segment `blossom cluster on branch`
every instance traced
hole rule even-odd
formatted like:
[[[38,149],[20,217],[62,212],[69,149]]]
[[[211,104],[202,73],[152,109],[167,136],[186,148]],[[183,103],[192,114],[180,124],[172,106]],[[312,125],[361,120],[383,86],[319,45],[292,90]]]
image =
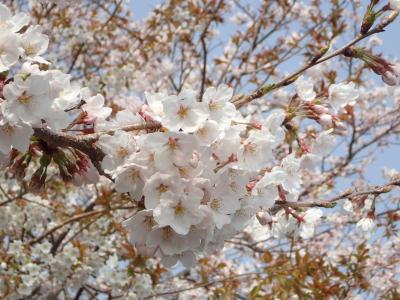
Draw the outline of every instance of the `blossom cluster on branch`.
[[[370,144],[356,144],[356,134],[369,131],[367,127],[356,132],[355,111],[366,104],[360,100],[366,96],[358,78],[339,80],[340,74],[327,74],[329,82],[320,83],[312,73],[302,73],[339,55],[365,64],[362,69],[369,69],[381,76],[383,81],[390,86],[400,85],[399,67],[363,47],[355,47],[356,43],[383,30],[396,18],[400,9],[399,1],[392,0],[378,12],[372,11],[379,1],[372,1],[364,19],[360,35],[338,50],[325,49],[315,52],[305,66],[275,84],[264,84],[248,96],[237,94],[229,81],[213,82],[215,86],[209,86],[205,76],[196,88],[182,85],[173,92],[145,92],[145,101],[136,103],[134,109],[128,105],[117,106],[110,102],[107,93],[92,93],[93,87],[83,87],[74,79],[74,75],[62,72],[45,59],[50,37],[24,13],[13,14],[6,5],[0,4],[0,165],[11,178],[22,183],[20,187],[2,191],[6,199],[0,203],[2,219],[0,229],[10,236],[21,228],[29,232],[24,241],[7,239],[4,253],[0,253],[1,269],[6,275],[0,279],[0,291],[14,299],[39,293],[41,280],[52,273],[58,281],[86,282],[75,294],[87,293],[122,294],[127,300],[148,297],[150,287],[157,279],[153,275],[163,268],[176,266],[178,262],[188,269],[195,267],[198,259],[224,249],[226,241],[235,241],[235,236],[248,233],[253,244],[245,242],[237,243],[257,252],[263,251],[256,246],[261,237],[272,237],[278,241],[287,237],[303,240],[313,239],[316,227],[325,217],[323,208],[333,208],[339,200],[346,199],[343,206],[350,219],[356,218],[357,227],[367,232],[375,228],[376,199],[400,186],[397,172],[393,171],[386,185],[362,191],[349,191],[326,201],[319,199],[303,201],[304,196],[328,197],[319,191],[335,177],[345,173],[353,157]],[[348,124],[354,128],[346,160],[332,163],[331,173],[320,170],[327,157],[338,147],[337,136],[348,134]],[[122,247],[125,257],[133,258],[138,266],[138,257],[151,257],[152,266],[143,266],[153,276],[125,269],[113,247]],[[63,214],[44,197],[34,195],[44,195],[49,190],[57,196],[63,184],[83,187],[77,194],[67,192],[62,206],[69,213]],[[276,98],[290,99],[286,106],[275,102],[278,108],[267,111],[260,107],[269,93],[293,83],[294,89]],[[88,219],[85,228],[74,228],[88,240],[88,246],[74,239],[69,229],[55,238],[54,233],[66,226]],[[76,203],[68,203],[70,197],[89,198],[86,193],[97,195],[93,203],[83,208]],[[21,219],[32,210],[35,217],[18,223],[9,216],[22,207]],[[92,224],[91,218],[103,235],[98,242],[96,234],[87,230]],[[96,263],[97,253],[87,254],[90,247],[101,250],[102,263]],[[42,220],[51,219],[59,214],[61,222],[41,225]],[[105,23],[103,30],[118,12],[119,3]],[[71,71],[84,46],[77,49]],[[207,72],[207,56],[204,52],[203,74]],[[47,296],[57,295],[57,291],[49,286]],[[318,128],[309,130],[303,125],[305,121]],[[398,129],[399,123],[393,122],[389,131]],[[387,12],[386,16],[374,27],[375,21]],[[69,268],[81,271],[69,275]],[[127,285],[133,286],[134,292],[125,290]],[[160,259],[162,267],[154,262],[153,258]],[[49,12],[60,3],[50,5]],[[108,189],[98,190],[100,184]],[[12,262],[21,266],[14,269]],[[200,44],[205,42],[202,35]],[[107,236],[112,231],[115,236]]]

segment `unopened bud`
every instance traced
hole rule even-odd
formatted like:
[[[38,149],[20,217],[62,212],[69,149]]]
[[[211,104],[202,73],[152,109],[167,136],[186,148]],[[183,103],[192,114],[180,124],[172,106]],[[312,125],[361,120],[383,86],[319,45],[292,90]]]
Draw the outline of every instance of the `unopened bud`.
[[[398,73],[394,72],[386,71],[381,77],[384,83],[385,82],[387,85],[391,86],[395,86],[400,84],[400,76]]]
[[[332,125],[332,116],[328,114],[323,114],[319,116],[319,123],[324,126],[329,127],[333,126]]]
[[[46,168],[41,167],[35,171],[31,178],[31,180],[29,186],[29,190],[33,193],[39,193],[43,191],[44,190],[45,182],[47,175],[47,173]]]
[[[261,211],[256,214],[256,216],[260,224],[264,226],[268,224],[271,220],[269,215],[264,212]]]
[[[330,111],[327,108],[321,105],[314,105],[312,109],[318,114],[326,114]]]
[[[364,16],[363,21],[360,32],[362,33],[360,34],[367,34],[368,32],[375,22],[376,18],[376,14],[372,9],[368,8],[368,9]]]

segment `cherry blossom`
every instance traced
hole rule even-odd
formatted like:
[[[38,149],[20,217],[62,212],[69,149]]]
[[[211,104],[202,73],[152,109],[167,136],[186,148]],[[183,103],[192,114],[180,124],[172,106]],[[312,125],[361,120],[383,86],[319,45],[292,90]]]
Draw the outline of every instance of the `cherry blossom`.
[[[301,275],[303,260],[319,266],[329,274],[331,265],[345,279],[346,265],[356,256],[366,260],[359,270],[378,271],[374,266],[393,261],[399,247],[393,238],[398,218],[397,199],[390,193],[399,187],[397,169],[383,169],[386,185],[374,186],[365,178],[366,170],[377,155],[368,147],[376,145],[383,149],[396,141],[398,130],[398,89],[379,86],[365,74],[371,68],[389,85],[398,85],[398,66],[373,53],[374,41],[360,47],[356,44],[368,36],[373,38],[396,18],[399,2],[391,1],[376,14],[372,1],[368,10],[374,17],[364,16],[360,34],[340,49],[341,38],[347,39],[348,18],[356,22],[358,16],[344,8],[339,10],[337,28],[316,34],[311,29],[278,36],[281,45],[272,48],[259,36],[269,36],[267,28],[283,28],[274,20],[284,18],[289,24],[333,26],[319,5],[296,4],[292,11],[278,1],[261,8],[249,7],[231,16],[241,27],[220,51],[211,51],[210,44],[220,39],[219,24],[227,24],[226,16],[235,11],[237,4],[205,7],[196,3],[163,3],[143,22],[131,21],[124,2],[114,7],[105,1],[67,6],[60,2],[29,1],[25,6],[13,2],[12,10],[22,9],[30,14],[14,13],[0,3],[0,167],[4,171],[0,179],[0,204],[1,262],[0,295],[14,299],[38,297],[47,299],[112,298],[136,299],[191,294],[195,299],[221,297],[220,289],[213,288],[215,276],[229,295],[268,297],[270,288],[264,284],[266,276],[280,282],[289,282],[275,271],[275,264],[291,263]],[[279,69],[295,46],[308,58],[299,70],[287,75]],[[371,247],[368,233],[381,234],[377,229],[385,225],[387,246]],[[238,273],[254,275],[254,285],[247,279],[230,285]],[[385,292],[390,291],[397,275],[395,271],[385,282]],[[345,252],[351,241],[358,245],[351,254]],[[327,60],[340,57],[340,64],[330,64]],[[303,290],[319,293],[315,286]],[[259,266],[271,265],[259,274]],[[347,82],[340,70],[345,65]],[[189,287],[182,290],[181,279]],[[349,234],[342,244],[344,230]],[[330,50],[332,43],[340,50]]]
[[[30,139],[33,134],[32,128],[27,124],[23,122],[19,123],[14,123],[0,117],[0,137],[1,141],[0,146],[0,151],[4,154],[8,154],[11,148],[14,148],[22,152],[26,152],[28,149],[30,143]]]
[[[106,154],[102,162],[103,168],[107,170],[113,170],[125,163],[129,158],[132,154],[136,152],[136,142],[131,134],[120,130],[118,130],[112,135],[102,135],[99,139],[98,144]]]
[[[221,85],[216,88],[212,87],[208,88],[205,92],[202,100],[207,106],[210,115],[210,119],[215,121],[219,123],[225,123],[229,122],[232,117],[236,115],[236,110],[233,104],[229,102],[233,95],[233,90],[229,87],[225,85]]]
[[[29,59],[27,60],[35,61],[41,63],[49,63],[40,56],[46,52],[48,46],[49,40],[48,36],[41,33],[41,26],[31,26],[21,37],[20,42],[20,46],[22,47],[24,55]]]
[[[150,177],[146,182],[143,192],[145,199],[145,204],[146,208],[150,209],[154,209],[160,202],[160,200],[164,193],[168,192],[176,194],[176,195],[183,194],[183,181],[179,177],[168,174],[164,174],[157,172]]]
[[[300,98],[305,101],[310,101],[314,100],[316,96],[316,92],[314,90],[314,83],[311,78],[306,79],[302,76],[297,79],[295,83],[296,91]]]
[[[204,104],[196,101],[196,95],[193,91],[187,90],[183,90],[179,95],[175,96],[171,96],[166,99],[163,103],[164,116],[163,116],[161,121],[166,128],[172,131],[178,132],[181,129],[186,132],[194,132],[199,128],[199,124],[202,124],[208,117]]]
[[[20,52],[18,48],[18,41],[16,35],[10,31],[6,29],[1,29],[0,36],[0,44],[2,45],[0,51],[0,72],[8,71],[19,59]]]
[[[396,0],[389,0],[390,8],[396,11],[400,12],[400,1]]]
[[[191,225],[195,225],[201,222],[202,217],[198,209],[202,195],[201,190],[200,193],[196,193],[192,192],[185,194],[180,198],[176,197],[176,194],[168,192],[162,194],[159,205],[154,210],[154,218],[160,226],[170,226],[176,233],[184,235],[189,232]]]
[[[34,125],[40,124],[41,120],[46,118],[46,116],[50,115],[51,104],[51,100],[49,96],[49,91],[50,87],[49,83],[44,76],[40,75],[32,74],[25,80],[20,77],[15,78],[15,81],[8,84],[4,88],[3,93],[7,101],[3,103],[4,107],[4,111],[8,114],[15,114],[18,119],[24,122]]]
[[[367,218],[363,218],[357,222],[357,227],[361,228],[364,231],[368,232],[372,230],[376,225],[373,219],[369,217],[365,217]]]
[[[260,169],[273,159],[273,155],[272,150],[277,144],[273,136],[264,134],[260,132],[256,131],[252,131],[247,139],[239,149],[238,154],[238,160],[240,165],[245,169],[252,171],[256,171]]]
[[[354,105],[355,102],[359,95],[358,91],[355,86],[353,82],[347,84],[343,83],[335,84],[330,85],[329,90],[329,104],[336,110],[341,109],[339,108],[343,107],[348,104]]]
[[[143,194],[144,182],[144,178],[145,167],[138,165],[134,163],[130,163],[117,169],[114,176],[115,178],[115,187],[118,192],[123,193],[127,192],[135,201],[140,201]]]

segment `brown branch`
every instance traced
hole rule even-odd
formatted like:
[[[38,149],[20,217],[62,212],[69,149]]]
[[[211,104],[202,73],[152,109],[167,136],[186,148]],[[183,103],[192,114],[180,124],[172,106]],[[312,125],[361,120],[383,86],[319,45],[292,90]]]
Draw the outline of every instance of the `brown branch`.
[[[151,122],[141,123],[129,125],[114,129],[87,135],[72,135],[64,133],[55,132],[47,128],[34,128],[34,136],[45,142],[51,147],[58,147],[65,148],[70,147],[79,150],[88,156],[101,175],[103,175],[111,179],[109,175],[104,172],[101,167],[101,162],[105,156],[105,153],[100,148],[95,145],[95,143],[102,135],[107,134],[113,135],[115,131],[120,130],[127,131],[152,130],[160,129],[162,125],[158,122],[152,121]]]
[[[202,100],[205,88],[206,79],[207,75],[207,55],[208,53],[204,35],[201,36],[201,41],[203,52],[203,62],[201,78],[201,84],[199,98],[200,103]]]
[[[256,272],[251,272],[249,273],[239,274],[218,280],[211,281],[206,283],[198,284],[192,287],[164,292],[159,293],[149,296],[143,299],[148,299],[156,297],[171,295],[178,294],[183,292],[200,288],[205,288],[219,283],[223,283],[227,281],[234,280],[237,278],[245,277],[256,276],[262,275],[262,273]]]
[[[75,216],[68,219],[62,223],[56,226],[55,226],[40,236],[28,242],[29,246],[39,242],[59,229],[69,224],[80,220],[86,218],[91,217],[96,215],[100,215],[104,214],[108,212],[108,210],[100,210],[98,211],[92,211],[83,213]]]
[[[100,163],[105,155],[102,150],[95,146],[95,143],[102,134],[112,134],[117,130],[132,131],[148,129],[160,129],[162,125],[158,122],[148,122],[146,123],[130,125],[123,127],[93,134],[79,136],[62,133],[57,133],[45,128],[34,128],[34,135],[38,138],[44,141],[51,146],[60,147],[71,147],[79,150],[87,155],[98,170],[101,175],[107,176],[102,169]],[[348,43],[339,49],[318,59],[312,60],[295,72],[277,83],[264,86],[249,95],[240,98],[236,98],[232,100],[236,107],[239,108],[248,103],[263,96],[269,92],[276,89],[290,84],[296,80],[298,76],[308,69],[341,54],[350,47],[369,36],[382,31],[388,25],[399,15],[394,11],[390,16],[383,21],[371,31],[363,35],[358,36]]]
[[[354,192],[350,190],[346,191],[338,196],[331,199],[327,200],[308,202],[289,202],[280,200],[275,202],[276,205],[282,207],[302,208],[311,207],[316,207],[333,208],[336,204],[336,202],[342,199],[348,198],[352,198],[361,196],[370,195],[378,196],[378,195],[391,192],[395,187],[400,187],[400,178],[398,178],[385,185],[375,187],[374,189],[358,192]]]
[[[352,40],[340,48],[318,59],[314,59],[309,61],[302,67],[293,73],[276,83],[263,86],[249,95],[241,98],[235,98],[231,101],[235,104],[236,108],[239,108],[248,103],[256,99],[260,98],[271,91],[288,85],[292,83],[302,74],[307,70],[315,66],[332,58],[342,54],[348,49],[352,46],[366,38],[376,33],[383,32],[385,27],[392,23],[398,15],[400,13],[392,12],[389,17],[385,18],[382,22],[369,32],[365,34],[361,34],[356,37]]]

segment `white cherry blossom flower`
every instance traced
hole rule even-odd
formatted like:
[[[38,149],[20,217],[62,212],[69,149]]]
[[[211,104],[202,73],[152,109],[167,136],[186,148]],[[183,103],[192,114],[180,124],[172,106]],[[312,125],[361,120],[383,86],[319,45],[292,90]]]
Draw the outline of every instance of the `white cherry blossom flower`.
[[[207,106],[211,120],[213,120],[220,124],[230,123],[231,119],[235,116],[236,112],[236,108],[230,101],[233,95],[233,89],[224,84],[217,87],[218,88],[212,87],[207,88],[203,95],[202,100]]]
[[[166,133],[156,132],[158,133],[153,133],[142,136],[138,141],[140,150],[143,149],[154,153],[154,165],[161,170],[168,170],[174,165],[183,166],[190,162],[192,155],[197,143],[194,136],[181,133]]]
[[[252,194],[255,204],[256,205],[265,209],[269,209],[274,205],[275,201],[278,196],[278,191],[277,186],[283,182],[286,176],[285,172],[281,170],[273,169],[270,173],[266,173],[255,185],[252,190]]]
[[[215,226],[220,230],[225,224],[229,224],[231,221],[231,215],[236,212],[240,208],[240,204],[239,197],[228,197],[225,195],[223,190],[215,190],[211,196],[209,201],[208,206],[212,213],[214,220]]]
[[[185,132],[193,132],[199,129],[202,124],[209,116],[205,108],[205,104],[196,100],[196,95],[194,91],[184,90],[177,96],[171,96],[166,99],[163,104],[164,115],[161,120],[162,124],[169,130],[177,132],[182,129]]]
[[[27,31],[23,33],[19,41],[20,45],[23,50],[23,56],[31,61],[42,63],[49,63],[40,56],[46,52],[49,42],[49,36],[42,34],[41,30],[41,26],[37,25],[35,26],[30,26]]]
[[[323,214],[322,210],[317,208],[312,208],[308,210],[307,210],[303,216],[304,221],[301,223],[299,235],[303,238],[306,239],[310,238],[313,236],[316,224],[321,218]]]
[[[269,134],[264,134],[257,130],[252,130],[249,136],[243,143],[240,147],[237,155],[239,166],[246,170],[252,171],[256,171],[266,166],[267,163],[273,160],[273,155],[272,151],[276,145],[276,142],[273,136]]]
[[[363,218],[358,221],[356,226],[362,230],[366,232],[368,232],[372,230],[376,227],[376,225],[373,219],[367,216],[368,217]]]
[[[310,78],[306,79],[305,77],[301,76],[296,80],[295,85],[296,91],[298,95],[302,100],[306,101],[310,101],[314,100],[316,96],[316,92],[314,90],[314,83],[312,79]]]
[[[114,170],[118,167],[125,163],[130,157],[137,149],[136,142],[133,136],[129,133],[121,130],[117,130],[113,136],[109,135],[102,135],[97,142],[99,146],[104,152],[106,155],[102,162],[102,167],[106,170]]]
[[[200,145],[206,146],[210,146],[213,142],[217,140],[221,133],[221,126],[216,122],[212,120],[207,120],[195,133]]]
[[[19,58],[20,52],[18,48],[18,42],[16,34],[15,34],[8,30],[0,27],[0,73],[8,70],[15,64],[16,64]],[[0,22],[1,24],[1,19]]]
[[[145,205],[147,209],[154,209],[158,205],[163,194],[167,192],[171,192],[178,195],[183,193],[183,181],[179,177],[169,174],[165,174],[157,172],[150,177],[146,182],[144,188],[143,193],[145,197]]]
[[[176,233],[171,227],[167,226],[167,227],[158,228],[154,229],[148,234],[147,245],[150,246],[156,247],[158,246],[165,255],[172,255],[181,253],[188,249],[188,240],[186,236]]]
[[[225,131],[224,137],[216,141],[212,146],[213,153],[214,153],[219,161],[224,162],[228,160],[232,155],[236,156],[237,154],[237,149],[239,148],[240,144],[240,137],[237,130],[233,128],[230,128]]]
[[[349,84],[344,83],[334,84],[330,85],[329,90],[329,104],[336,110],[338,110],[343,107],[349,104],[353,105],[358,97],[359,97],[359,93],[358,90],[353,82],[347,83]]]
[[[134,124],[142,122],[143,120],[141,117],[136,114],[132,113],[132,111],[128,109],[124,109],[124,110],[119,111],[115,114],[115,118],[113,126],[120,127]]]
[[[240,201],[240,207],[233,215],[231,223],[234,228],[239,231],[240,230],[247,226],[251,219],[257,212],[259,210],[257,206],[254,205],[253,200],[253,199],[249,197],[246,197]]]
[[[395,11],[400,12],[400,0],[389,0],[390,7],[393,11],[394,9]]]
[[[82,110],[86,112],[90,118],[98,119],[100,121],[104,120],[111,114],[112,110],[111,108],[107,107],[104,106],[105,101],[103,96],[100,94],[95,95],[97,96],[93,96],[89,98],[85,99],[85,103],[86,104],[82,105]]]
[[[3,93],[7,101],[4,103],[4,112],[10,116],[14,115],[18,117],[12,119],[16,121],[18,119],[24,122],[34,125],[40,125],[42,119],[45,119],[51,113],[51,100],[49,96],[49,83],[44,76],[32,74],[25,81],[20,77],[16,77],[14,82],[7,84],[4,88]]]
[[[115,180],[115,187],[118,192],[123,193],[128,192],[131,198],[136,201],[140,201],[142,197],[143,193],[144,184],[145,178],[144,173],[146,168],[142,166],[138,165],[134,163],[130,163],[124,166],[117,169],[114,176]]]
[[[154,210],[154,218],[160,226],[169,226],[178,234],[186,235],[189,231],[191,226],[200,223],[202,219],[199,209],[200,201],[203,197],[202,193],[194,193],[192,192],[186,195],[177,195],[170,192],[166,192],[161,195],[160,203]]]
[[[129,234],[129,239],[131,243],[137,246],[145,246],[148,234],[152,231],[153,227],[157,225],[154,219],[152,210],[142,210],[137,213],[133,216],[125,221],[124,220],[123,226],[128,230]]]
[[[296,193],[300,187],[301,183],[302,183],[301,176],[300,172],[299,172],[301,164],[301,160],[296,158],[293,153],[283,159],[280,167],[274,167],[271,172],[283,171],[285,175],[282,184],[283,188],[290,193]]]
[[[145,92],[145,96],[147,101],[147,104],[150,109],[151,110],[146,111],[146,115],[147,113],[153,120],[160,121],[164,115],[164,110],[163,101],[168,98],[166,94],[162,93],[157,93],[153,94]]]
[[[334,129],[329,129],[331,130],[327,130],[320,133],[314,142],[313,146],[312,147],[312,153],[316,154],[317,155],[324,156],[328,154],[336,144],[336,139],[334,135],[332,134],[333,130]]]
[[[170,255],[163,255],[161,259],[161,262],[166,268],[175,266],[178,262],[181,262],[185,268],[186,267],[188,269],[192,268],[196,263],[196,257],[193,251],[185,251],[183,252],[178,254]]]
[[[244,170],[233,168],[227,166],[222,169],[217,173],[217,177],[215,180],[215,190],[223,193],[223,197],[232,198],[238,198],[246,194],[247,190],[246,186],[249,181],[250,177],[250,173]]]
[[[0,118],[0,152],[4,154],[8,154],[12,147],[22,152],[26,152],[28,149],[30,143],[30,139],[33,134],[33,129],[27,124],[22,122],[18,123],[13,123],[6,120]]]
[[[0,3],[0,31],[5,30],[3,29],[8,29],[14,33],[18,32],[21,28],[29,24],[30,20],[30,17],[26,14],[21,12],[14,15],[13,16],[8,8],[8,7]]]
[[[285,137],[285,132],[283,128],[282,127],[283,122],[285,118],[285,113],[282,111],[275,111],[277,112],[272,112],[263,123],[262,130],[262,132],[264,132],[268,133],[273,136],[277,143],[282,143]]]

